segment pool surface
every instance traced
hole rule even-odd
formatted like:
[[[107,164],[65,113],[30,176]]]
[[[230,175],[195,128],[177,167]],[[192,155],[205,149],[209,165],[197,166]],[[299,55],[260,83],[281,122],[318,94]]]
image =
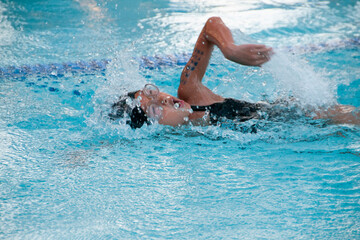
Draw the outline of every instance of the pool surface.
[[[360,107],[360,1],[318,1],[294,0],[232,1],[198,0],[117,1],[87,0],[16,1],[0,0],[0,239],[360,239],[360,127],[351,125],[332,125],[325,121],[312,120],[304,116],[294,119],[250,121],[242,124],[204,127],[185,126],[174,128],[156,124],[133,130],[122,120],[115,122],[108,119],[111,104],[123,93],[141,88],[148,82],[156,84],[162,91],[176,95],[180,74],[204,23],[211,16],[219,16],[232,29],[237,43],[258,42],[272,46],[276,53],[271,61],[260,68],[240,66],[224,60],[220,52],[216,49],[204,79],[205,84],[219,94],[253,102],[262,100],[273,101],[291,96],[302,106],[322,106],[337,102]],[[249,131],[255,125],[256,133]]]

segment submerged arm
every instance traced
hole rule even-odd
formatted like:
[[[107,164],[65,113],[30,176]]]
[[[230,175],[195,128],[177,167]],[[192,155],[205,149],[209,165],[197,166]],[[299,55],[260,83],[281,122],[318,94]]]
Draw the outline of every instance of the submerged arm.
[[[318,109],[314,112],[315,114],[314,119],[325,119],[330,120],[331,123],[338,124],[349,124],[360,125],[360,108],[355,108],[354,106],[348,105],[335,105],[335,106],[325,109]]]
[[[207,68],[213,50],[214,44],[218,47],[226,58],[231,61],[244,65],[253,66],[260,66],[269,60],[272,49],[260,44],[253,44],[237,45],[235,44],[230,30],[219,17],[213,17],[208,19],[199,36],[195,45],[192,55],[182,72],[178,92],[178,97],[192,104],[207,104],[223,100],[221,99],[223,98],[215,94],[209,89],[202,84],[202,80]]]

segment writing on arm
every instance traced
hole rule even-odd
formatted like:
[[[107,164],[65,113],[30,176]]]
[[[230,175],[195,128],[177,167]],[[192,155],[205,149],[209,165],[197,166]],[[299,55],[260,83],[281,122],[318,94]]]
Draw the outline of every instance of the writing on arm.
[[[218,47],[226,58],[231,61],[244,65],[253,66],[260,66],[269,60],[272,49],[260,44],[255,44],[235,45],[230,29],[227,27],[219,17],[210,17],[207,21],[200,34],[195,45],[192,55],[190,59],[184,68],[181,75],[179,88],[178,89],[178,96],[183,100],[188,101],[196,99],[206,98],[214,100],[219,100],[218,96],[202,84],[202,80],[210,60],[214,45]]]

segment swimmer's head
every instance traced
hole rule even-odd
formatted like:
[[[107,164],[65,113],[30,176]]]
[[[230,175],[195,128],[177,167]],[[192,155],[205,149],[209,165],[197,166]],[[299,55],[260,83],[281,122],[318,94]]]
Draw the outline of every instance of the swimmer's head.
[[[159,89],[154,85],[150,84],[146,84],[144,88],[141,90],[129,93],[118,102],[113,105],[113,109],[117,112],[108,115],[112,118],[124,117],[125,113],[129,115],[131,120],[128,123],[133,129],[142,127],[144,123],[150,124],[152,122],[156,121],[164,125],[177,126],[186,123],[191,112],[191,108],[189,104],[184,101],[165,93],[159,91]],[[135,102],[135,107],[130,107],[129,98]]]

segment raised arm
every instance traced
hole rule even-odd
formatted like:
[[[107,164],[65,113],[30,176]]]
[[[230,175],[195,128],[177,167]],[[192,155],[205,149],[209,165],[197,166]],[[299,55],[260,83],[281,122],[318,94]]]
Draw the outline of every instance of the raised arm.
[[[203,77],[206,71],[213,49],[214,45],[218,46],[225,58],[232,61],[243,65],[254,66],[259,66],[268,61],[272,50],[264,45],[257,44],[235,45],[231,32],[219,17],[210,17],[207,21],[200,34],[195,45],[194,50],[190,59],[184,68],[181,75],[180,84],[178,90],[178,97],[190,103],[205,104],[212,102],[221,101],[221,97],[215,94],[201,83]]]
[[[272,52],[272,48],[261,44],[251,44],[235,45],[232,35],[229,29],[225,25],[220,18],[214,17],[209,19],[205,25],[205,38],[210,42],[218,47],[222,52],[225,58],[229,60],[243,65],[252,66],[260,66],[269,60]]]

